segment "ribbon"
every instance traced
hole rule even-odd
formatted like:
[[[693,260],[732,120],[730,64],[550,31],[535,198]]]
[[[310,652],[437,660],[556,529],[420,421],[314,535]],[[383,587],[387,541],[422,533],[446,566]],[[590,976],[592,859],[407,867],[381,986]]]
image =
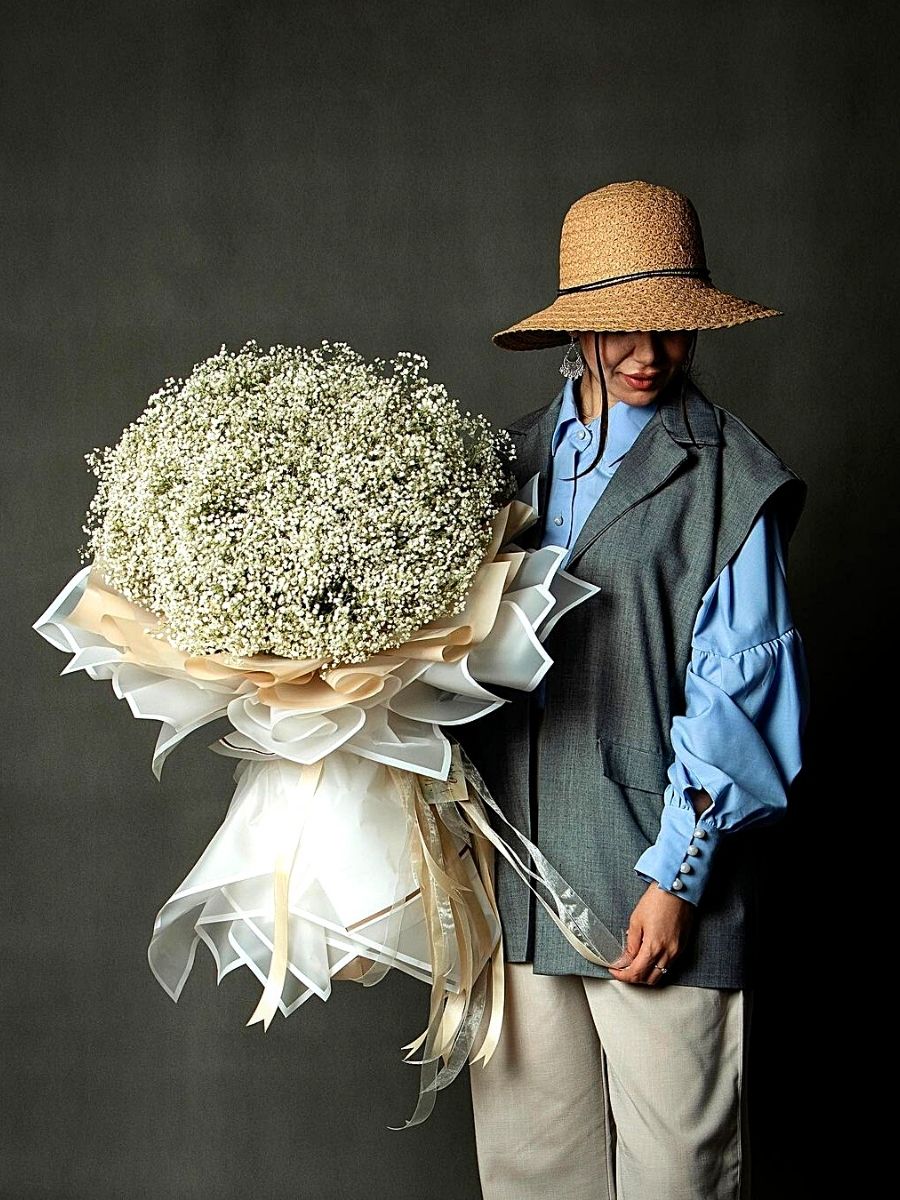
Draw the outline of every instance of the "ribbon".
[[[289,923],[289,897],[291,873],[308,811],[322,773],[323,763],[321,759],[318,763],[302,766],[297,802],[289,809],[277,857],[274,878],[274,926],[273,947],[267,979],[257,1007],[246,1024],[250,1025],[262,1021],[266,1032],[277,1010],[283,989],[287,966]]]
[[[504,1012],[505,990],[502,930],[491,947],[485,946],[483,913],[464,899],[468,888],[461,884],[453,864],[458,863],[453,837],[470,845],[491,911],[499,918],[493,880],[493,851],[503,855],[580,955],[598,965],[607,966],[622,954],[622,945],[530,839],[509,822],[489,792],[481,776],[458,744],[453,744],[450,774],[446,782],[423,780],[407,771],[390,772],[407,809],[410,826],[416,835],[412,848],[412,860],[427,923],[432,966],[432,981],[427,1028],[406,1047],[406,1061],[420,1065],[419,1095],[413,1112],[403,1126],[388,1126],[396,1130],[423,1123],[432,1112],[437,1092],[454,1080],[466,1061],[486,1067],[499,1042]],[[532,870],[490,825],[485,808],[497,815],[520,839],[536,867]],[[458,991],[450,990],[448,976],[454,958],[458,965]],[[548,891],[555,906],[555,912],[530,880],[534,880]],[[422,1046],[421,1058],[409,1057]]]
[[[460,746],[454,744],[454,767],[462,773],[481,801],[512,830],[525,847],[538,870],[531,870],[494,830],[478,806],[468,800],[460,804],[476,827],[505,858],[542,905],[565,937],[581,956],[595,964],[607,967],[623,954],[624,940],[620,943],[586,902],[552,865],[535,844],[509,821],[496,803],[479,773]],[[557,906],[555,913],[526,876],[531,876],[546,888]]]
[[[403,801],[412,833],[411,860],[421,896],[432,968],[429,1012],[426,1030],[402,1049],[408,1050],[405,1060],[420,1065],[419,1093],[414,1112],[398,1130],[422,1123],[432,1112],[437,1092],[451,1083],[467,1060],[487,1007],[487,977],[481,968],[491,960],[502,937],[489,877],[485,891],[496,922],[490,926],[469,887],[461,855],[475,851],[478,874],[483,884],[491,869],[482,837],[463,820],[456,809],[456,784],[425,780],[407,771],[391,770],[391,777]],[[456,988],[451,987],[450,974],[456,966]],[[420,1058],[411,1057],[421,1047]]]

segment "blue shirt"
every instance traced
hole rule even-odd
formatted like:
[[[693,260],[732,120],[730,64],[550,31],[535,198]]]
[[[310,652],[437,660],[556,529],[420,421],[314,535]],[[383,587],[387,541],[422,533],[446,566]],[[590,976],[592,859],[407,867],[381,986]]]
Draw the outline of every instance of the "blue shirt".
[[[685,713],[674,718],[670,736],[676,758],[669,770],[658,838],[639,858],[634,869],[641,877],[695,904],[700,900],[720,838],[778,816],[786,805],[788,790],[801,765],[801,739],[809,705],[809,688],[803,644],[793,622],[787,593],[785,553],[774,512],[766,505],[737,553],[704,593],[693,629],[691,658],[685,677]],[[573,381],[568,380],[552,441],[550,482],[542,545],[560,545],[570,551],[586,518],[658,405],[634,406],[619,401],[609,409],[607,441],[600,463],[576,482],[570,478],[594,460],[599,434],[599,416],[585,427],[578,414]],[[713,803],[698,817],[691,800],[693,791],[707,791]]]

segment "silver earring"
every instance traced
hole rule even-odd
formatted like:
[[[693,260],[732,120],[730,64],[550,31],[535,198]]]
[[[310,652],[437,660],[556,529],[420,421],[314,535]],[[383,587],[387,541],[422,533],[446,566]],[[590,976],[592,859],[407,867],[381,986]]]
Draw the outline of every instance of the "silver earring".
[[[560,373],[567,379],[579,379],[584,373],[584,362],[581,355],[579,346],[573,338],[564,356],[559,368]]]

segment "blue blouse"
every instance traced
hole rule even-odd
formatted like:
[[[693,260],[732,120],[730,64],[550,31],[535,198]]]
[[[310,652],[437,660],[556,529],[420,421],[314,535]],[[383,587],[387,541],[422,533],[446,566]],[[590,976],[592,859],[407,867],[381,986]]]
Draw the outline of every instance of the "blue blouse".
[[[741,547],[704,594],[693,629],[692,652],[685,679],[686,711],[673,719],[670,737],[676,758],[669,770],[658,838],[639,858],[634,869],[642,877],[694,904],[700,901],[717,845],[723,836],[772,819],[785,809],[788,790],[801,765],[801,740],[809,705],[809,685],[802,639],[794,626],[787,593],[785,551],[773,510],[765,505]],[[551,473],[542,544],[572,548],[586,518],[637,437],[656,411],[657,404],[638,407],[620,401],[609,409],[607,444],[599,464],[577,481],[568,480],[594,458],[600,417],[585,427],[578,414],[573,381],[568,380],[551,446]],[[698,817],[691,801],[692,791],[707,791],[713,803]]]

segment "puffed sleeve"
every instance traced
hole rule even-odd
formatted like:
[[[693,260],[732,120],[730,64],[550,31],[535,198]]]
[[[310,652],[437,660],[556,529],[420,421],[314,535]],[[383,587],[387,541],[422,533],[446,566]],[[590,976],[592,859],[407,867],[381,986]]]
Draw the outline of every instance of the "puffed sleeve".
[[[809,707],[809,684],[802,638],[793,623],[787,591],[784,547],[774,509],[764,508],[742,546],[704,595],[694,627],[691,660],[685,678],[686,713],[673,718],[671,738],[676,758],[669,770],[658,840],[639,857],[634,869],[639,875],[695,904],[700,901],[719,840],[746,827],[774,819],[784,810],[790,785],[801,767],[801,740]],[[713,802],[698,818],[690,798],[693,790],[706,790]]]

